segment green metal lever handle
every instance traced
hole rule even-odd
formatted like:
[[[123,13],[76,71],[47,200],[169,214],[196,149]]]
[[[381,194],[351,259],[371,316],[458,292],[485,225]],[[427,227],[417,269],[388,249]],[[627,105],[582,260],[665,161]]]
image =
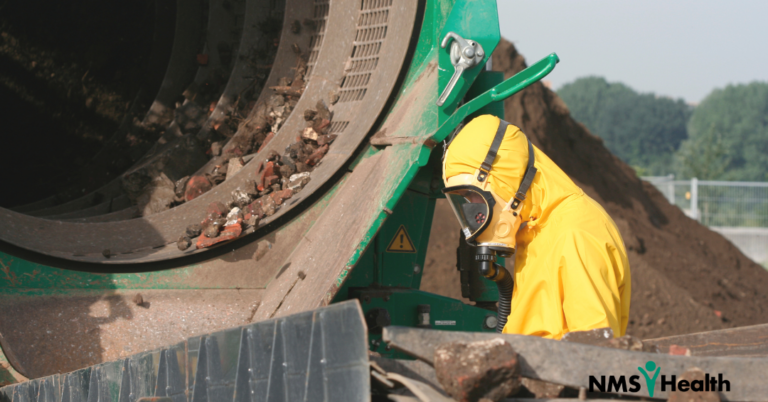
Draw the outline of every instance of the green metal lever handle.
[[[488,92],[492,101],[501,101],[509,97],[535,82],[543,78],[551,72],[559,61],[559,58],[554,52],[546,57],[507,80],[506,80],[492,88]]]
[[[432,138],[435,142],[439,142],[445,139],[466,117],[492,102],[502,101],[520,91],[535,82],[540,80],[550,73],[559,61],[559,58],[554,52],[538,62],[506,80],[468,102],[454,112],[440,127]]]

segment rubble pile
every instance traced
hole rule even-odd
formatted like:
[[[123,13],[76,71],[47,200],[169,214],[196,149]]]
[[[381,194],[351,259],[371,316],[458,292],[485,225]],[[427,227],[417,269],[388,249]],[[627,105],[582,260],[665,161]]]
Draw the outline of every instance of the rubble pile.
[[[270,88],[275,92],[266,102],[251,101],[243,108],[235,108],[231,117],[224,121],[213,124],[213,134],[209,133],[202,140],[211,143],[206,153],[210,158],[212,167],[210,171],[183,178],[177,182],[176,192],[183,195],[176,198],[176,205],[193,200],[234,175],[249,161],[252,156],[262,150],[276,134],[293,111],[305,86],[304,80],[307,70],[306,59],[298,53],[296,67],[293,77],[284,77],[279,80],[279,86]],[[292,94],[285,94],[280,88],[292,88]],[[240,121],[234,131],[230,123]],[[245,117],[241,115],[245,109],[250,110]]]
[[[316,103],[316,108],[303,111],[307,126],[298,135],[295,142],[286,147],[282,155],[272,150],[263,161],[259,162],[255,177],[233,191],[229,200],[225,202],[213,202],[207,207],[205,219],[199,224],[192,225],[180,236],[177,245],[180,250],[185,251],[194,243],[197,249],[209,247],[219,243],[237,238],[247,229],[254,229],[258,227],[261,220],[275,214],[289,198],[302,190],[310,182],[312,170],[319,165],[337,136],[329,133],[332,113],[322,100]],[[217,166],[211,175],[191,177],[184,185],[177,184],[176,190],[177,199],[183,193],[183,200],[191,200],[208,190],[242,168],[245,163],[244,158],[237,156],[228,161],[225,165]]]
[[[165,110],[162,116],[155,116],[139,124],[148,131],[156,132],[159,137],[155,145],[134,168],[122,175],[122,187],[131,202],[138,207],[140,216],[144,216],[163,211],[195,198],[222,182],[230,172],[226,165],[231,157],[245,155],[251,152],[254,142],[261,143],[266,135],[259,137],[260,131],[245,127],[246,135],[237,136],[236,132],[250,120],[260,121],[257,116],[264,115],[274,123],[267,128],[276,130],[288,114],[284,109],[273,109],[274,105],[286,103],[295,105],[296,100],[287,100],[282,96],[274,95],[268,105],[255,105],[255,99],[260,95],[277,52],[281,26],[279,18],[276,23],[269,23],[259,27],[264,37],[243,59],[250,69],[254,80],[238,97],[226,115],[216,118],[216,109],[229,78],[227,72],[232,70],[235,60],[231,45],[223,42],[208,50],[216,53],[221,65],[209,66],[210,54],[199,54],[196,61],[205,77],[190,84],[182,94],[184,100]],[[189,178],[212,158],[223,156],[221,163],[216,163],[210,172]],[[163,176],[172,182],[171,191],[157,191],[155,183]],[[227,141],[234,144],[224,146]]]

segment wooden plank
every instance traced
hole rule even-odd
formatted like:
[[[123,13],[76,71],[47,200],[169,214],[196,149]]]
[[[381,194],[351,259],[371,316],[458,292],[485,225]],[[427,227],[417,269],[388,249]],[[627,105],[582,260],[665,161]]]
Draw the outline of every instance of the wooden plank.
[[[720,374],[730,383],[730,391],[721,392],[722,400],[763,401],[768,393],[768,384],[765,380],[765,374],[768,370],[768,358],[720,357],[689,357],[626,351],[520,335],[442,331],[394,327],[386,327],[383,334],[384,341],[395,348],[431,363],[435,347],[446,342],[459,341],[468,342],[500,338],[510,343],[518,354],[523,376],[575,387],[589,388],[589,377],[612,376],[624,376],[628,380],[630,376],[640,376],[641,389],[637,392],[617,392],[621,394],[637,396],[650,396],[638,368],[653,360],[660,371],[655,387],[654,398],[667,398],[670,392],[661,390],[662,375],[669,381],[672,375],[679,377],[687,370],[697,368],[716,377]]]
[[[645,340],[644,344],[656,345],[664,353],[668,353],[671,345],[675,345],[688,348],[693,356],[731,356],[754,357],[768,357],[768,324],[750,326],[674,336]]]

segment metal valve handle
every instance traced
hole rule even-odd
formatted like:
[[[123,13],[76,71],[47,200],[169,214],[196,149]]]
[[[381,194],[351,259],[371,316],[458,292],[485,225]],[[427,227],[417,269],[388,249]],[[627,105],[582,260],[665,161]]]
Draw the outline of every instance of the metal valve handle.
[[[444,48],[451,42],[450,56],[451,62],[455,69],[454,73],[436,102],[437,106],[442,106],[452,91],[461,75],[464,71],[481,63],[485,55],[483,48],[480,44],[472,40],[465,39],[451,31],[446,34],[441,43],[441,47]]]

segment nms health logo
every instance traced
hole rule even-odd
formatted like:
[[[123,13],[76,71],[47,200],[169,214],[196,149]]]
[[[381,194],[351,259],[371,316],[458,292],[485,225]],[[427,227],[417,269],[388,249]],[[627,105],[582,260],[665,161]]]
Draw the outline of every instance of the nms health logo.
[[[660,387],[662,392],[670,391],[691,392],[730,391],[730,381],[723,379],[722,372],[715,377],[707,373],[703,380],[682,380],[678,381],[676,375],[667,376],[661,374]],[[607,392],[638,393],[642,388],[641,375],[634,375],[627,377],[623,375],[618,376],[612,375],[600,375],[599,379],[595,376],[589,375],[589,392]],[[638,367],[649,396],[653,397],[661,370],[654,361],[648,361],[644,367]]]

